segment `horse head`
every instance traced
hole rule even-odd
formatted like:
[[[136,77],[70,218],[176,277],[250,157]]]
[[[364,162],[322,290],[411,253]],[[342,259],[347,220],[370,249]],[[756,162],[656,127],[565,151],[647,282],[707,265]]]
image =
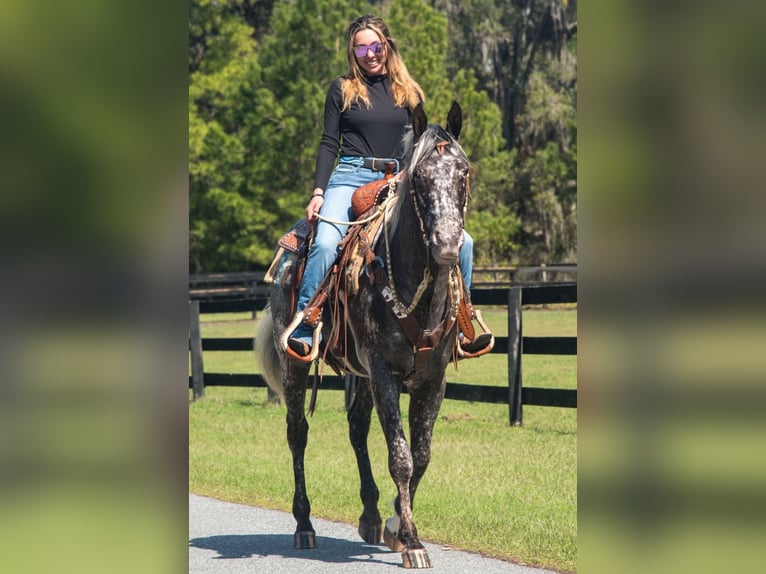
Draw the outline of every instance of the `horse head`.
[[[468,192],[469,160],[457,140],[462,126],[462,111],[458,103],[454,102],[449,112],[445,129],[437,125],[428,125],[427,116],[420,104],[413,111],[413,131],[414,145],[409,163],[410,192],[421,223],[421,229],[433,259],[440,266],[456,264],[463,241],[463,229]]]

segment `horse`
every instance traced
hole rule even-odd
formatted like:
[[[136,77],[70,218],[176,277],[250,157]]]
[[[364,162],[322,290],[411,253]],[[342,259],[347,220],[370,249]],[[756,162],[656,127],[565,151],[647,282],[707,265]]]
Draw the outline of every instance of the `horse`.
[[[405,568],[431,568],[427,551],[419,539],[412,512],[414,496],[430,462],[432,433],[446,389],[445,367],[456,357],[457,328],[455,319],[458,301],[462,296],[457,257],[462,245],[470,163],[458,140],[462,125],[462,109],[455,101],[447,116],[446,129],[429,122],[421,105],[412,110],[412,129],[403,139],[406,170],[396,189],[396,201],[374,246],[374,263],[359,277],[358,292],[345,295],[347,339],[342,359],[349,372],[363,375],[347,411],[350,441],[355,452],[361,483],[360,495],[363,507],[358,532],[365,542],[379,545],[382,537],[389,548],[400,553]],[[279,348],[292,319],[288,291],[279,281],[273,283],[269,308],[258,324],[255,347],[265,381],[286,404],[287,440],[292,454],[295,486],[292,511],[297,524],[294,539],[296,548],[316,548],[316,535],[310,519],[310,504],[305,485],[304,458],[309,426],[304,408],[310,365],[294,362]],[[372,472],[366,444],[374,406],[387,442],[389,471],[397,490],[393,516],[386,521],[384,532],[378,507],[379,493]],[[404,387],[409,395],[409,444],[403,431],[400,396]],[[330,339],[333,316],[324,308],[321,352]]]

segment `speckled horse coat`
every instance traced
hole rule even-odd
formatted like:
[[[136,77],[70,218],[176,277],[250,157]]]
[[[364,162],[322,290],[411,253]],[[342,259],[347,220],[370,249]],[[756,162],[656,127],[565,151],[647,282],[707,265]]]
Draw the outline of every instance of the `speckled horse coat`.
[[[452,358],[456,341],[454,316],[458,294],[455,286],[459,250],[462,245],[470,163],[457,141],[462,123],[462,111],[456,102],[449,111],[446,130],[436,125],[429,125],[420,105],[413,112],[413,131],[405,145],[408,169],[397,190],[399,195],[386,241],[383,236],[373,248],[382,263],[400,310],[417,302],[410,314],[426,334],[435,329],[448,331],[435,339],[428,352],[416,357],[415,346],[378,287],[365,276],[361,277],[358,293],[348,298],[348,361],[369,378],[357,387],[348,415],[351,443],[356,455],[361,479],[362,512],[358,532],[367,543],[379,543],[382,536],[391,549],[402,552],[404,567],[430,567],[427,552],[419,541],[412,513],[412,500],[429,463],[432,432],[444,396],[446,367]],[[310,519],[310,505],[304,480],[304,451],[307,443],[308,423],[305,413],[306,383],[310,366],[290,361],[278,348],[277,342],[290,321],[286,291],[276,282],[273,287],[269,315],[261,319],[256,337],[256,350],[265,380],[286,401],[288,444],[293,456],[295,486],[293,513],[297,523],[295,547],[311,548],[316,546],[315,532]],[[378,508],[379,492],[371,471],[366,442],[374,405],[388,445],[390,474],[396,486],[395,515],[386,522],[385,533]],[[403,386],[409,392],[409,444],[403,432],[400,398]],[[325,342],[331,325],[325,316]]]

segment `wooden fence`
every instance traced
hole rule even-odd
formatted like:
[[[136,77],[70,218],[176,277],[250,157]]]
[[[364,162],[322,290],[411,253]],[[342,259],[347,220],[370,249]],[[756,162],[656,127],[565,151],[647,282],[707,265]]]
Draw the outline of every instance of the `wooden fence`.
[[[556,283],[577,283],[577,264],[541,264],[534,266],[520,266],[516,267],[500,266],[474,266],[472,276],[472,288],[521,286]],[[247,272],[203,274],[194,274],[189,276],[189,291],[190,299],[203,301],[226,300],[238,300],[269,297],[269,287],[263,280],[266,271],[251,271]]]
[[[498,266],[474,266],[472,276],[472,288],[497,287],[502,286],[506,287],[555,283],[577,283],[577,264],[541,264],[534,266],[520,266],[516,267]]]
[[[577,337],[524,337],[522,331],[522,306],[527,305],[577,302],[577,291],[575,282],[554,284],[515,286],[508,288],[492,288],[472,289],[472,304],[479,306],[506,306],[508,310],[508,337],[497,337],[492,353],[506,354],[508,359],[508,387],[503,387],[447,382],[445,399],[492,403],[509,404],[510,425],[522,425],[524,405],[570,407],[577,407],[577,391],[573,389],[552,389],[522,386],[522,356],[526,354],[577,355]],[[264,309],[268,301],[266,296],[223,301],[190,299],[190,334],[191,374],[189,384],[195,399],[204,395],[204,386],[228,386],[265,387],[266,383],[259,374],[204,373],[203,351],[253,351],[253,338],[200,338],[200,314],[249,311],[255,316],[258,311]],[[346,391],[347,403],[357,377],[325,375],[320,386],[324,389]]]

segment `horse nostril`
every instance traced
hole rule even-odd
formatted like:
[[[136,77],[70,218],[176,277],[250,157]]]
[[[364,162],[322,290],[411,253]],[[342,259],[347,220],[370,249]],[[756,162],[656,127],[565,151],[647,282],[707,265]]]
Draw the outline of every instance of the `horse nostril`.
[[[432,255],[437,264],[442,265],[451,265],[457,262],[459,253],[459,248],[455,247],[441,246],[434,246],[432,250]]]

